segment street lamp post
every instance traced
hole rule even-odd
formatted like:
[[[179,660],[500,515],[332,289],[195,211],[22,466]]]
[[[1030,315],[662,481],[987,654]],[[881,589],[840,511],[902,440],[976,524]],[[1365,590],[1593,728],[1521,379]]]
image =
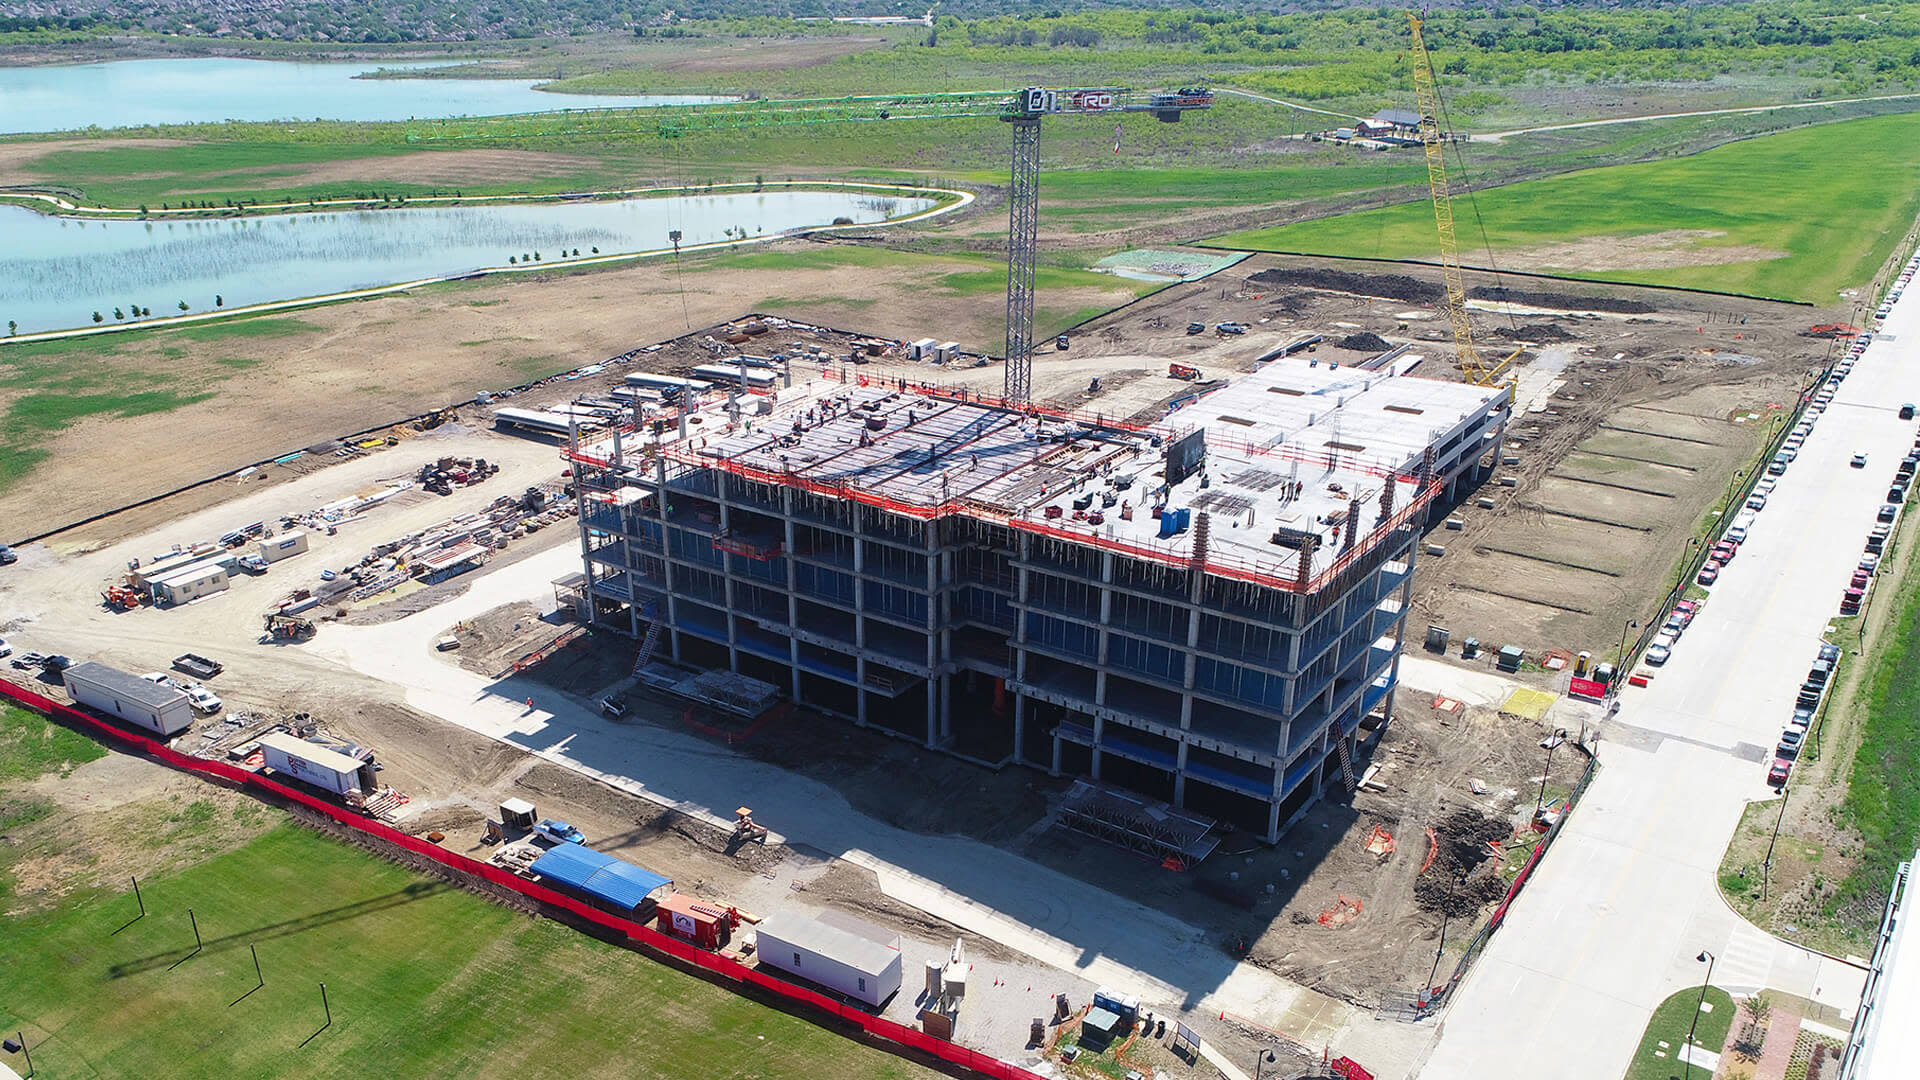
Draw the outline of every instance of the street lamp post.
[[[1712,970],[1716,957],[1705,949],[1695,958],[1699,962],[1705,962],[1708,966],[1706,980],[1702,986],[1685,1045],[1680,1053],[1685,1063],[1686,1076],[1690,1080],[1691,1072],[1691,1048],[1694,1044],[1695,1033],[1698,1017],[1703,1006],[1705,993],[1710,985]]]
[[[1256,1067],[1255,1080],[1259,1080],[1265,1063],[1272,1063],[1277,1060],[1275,1053],[1271,1050],[1262,1050],[1256,1054]]]
[[[1781,805],[1772,834],[1766,856],[1763,862],[1763,874],[1762,889],[1760,898],[1762,902],[1766,901],[1770,876],[1771,859],[1783,821],[1789,792],[1789,787],[1784,784],[1781,788]]]
[[[1547,752],[1545,768],[1536,802],[1536,816],[1542,811],[1544,803],[1544,793],[1548,778],[1550,774],[1552,753],[1566,738],[1567,733],[1565,728],[1557,728],[1545,741]]]

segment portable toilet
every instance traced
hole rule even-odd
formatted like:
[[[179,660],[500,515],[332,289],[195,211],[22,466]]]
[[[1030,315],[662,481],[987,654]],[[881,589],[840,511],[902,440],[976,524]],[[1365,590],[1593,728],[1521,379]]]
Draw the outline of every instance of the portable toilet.
[[[1585,678],[1593,657],[1589,651],[1582,651],[1575,657],[1574,676]]]

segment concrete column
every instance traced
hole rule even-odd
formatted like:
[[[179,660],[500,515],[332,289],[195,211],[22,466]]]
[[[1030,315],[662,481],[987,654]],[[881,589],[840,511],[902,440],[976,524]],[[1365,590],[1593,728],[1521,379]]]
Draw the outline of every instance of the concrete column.
[[[858,727],[868,727],[867,714],[867,693],[864,688],[866,661],[863,657],[855,656],[856,678],[856,710],[855,721]]]
[[[926,729],[925,744],[929,749],[938,745],[941,733],[941,723],[944,717],[944,708],[943,679],[929,678],[925,686],[926,708]]]
[[[1278,842],[1280,835],[1280,823],[1279,816],[1281,804],[1277,799],[1269,803],[1267,834],[1264,838],[1265,843],[1273,844]]]
[[[1100,748],[1104,737],[1104,719],[1097,710],[1092,716],[1093,746],[1091,757],[1090,774],[1093,779],[1097,780],[1101,778],[1101,769],[1103,753]]]
[[[1197,674],[1197,657],[1196,650],[1199,643],[1201,619],[1199,606],[1193,606],[1188,609],[1187,647],[1182,686],[1189,691],[1194,687]],[[1186,711],[1183,709],[1183,720]]]
[[[1178,744],[1176,767],[1174,773],[1174,787],[1172,805],[1177,808],[1184,807],[1185,790],[1187,777],[1186,770],[1189,749],[1189,745],[1183,741]]]
[[[1015,761],[1026,763],[1024,740],[1025,718],[1025,696],[1016,694],[1013,697],[1013,732]]]

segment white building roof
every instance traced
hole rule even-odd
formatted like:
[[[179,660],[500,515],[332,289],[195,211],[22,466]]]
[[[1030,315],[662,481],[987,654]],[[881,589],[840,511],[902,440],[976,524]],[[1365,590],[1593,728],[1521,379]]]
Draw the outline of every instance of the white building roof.
[[[818,956],[833,960],[866,974],[877,975],[887,970],[899,957],[898,935],[889,935],[875,927],[871,933],[857,933],[793,911],[780,911],[764,919],[756,929],[763,955],[769,938]]]

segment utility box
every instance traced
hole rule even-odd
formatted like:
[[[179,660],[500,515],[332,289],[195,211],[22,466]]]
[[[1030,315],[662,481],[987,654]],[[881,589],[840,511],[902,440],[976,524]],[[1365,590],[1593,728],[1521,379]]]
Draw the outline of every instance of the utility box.
[[[1450,641],[1450,629],[1435,625],[1429,625],[1426,633],[1425,646],[1429,651],[1444,654]]]
[[[274,732],[262,737],[258,742],[266,767],[283,776],[295,779],[338,795],[367,791],[377,787],[372,763],[303,740],[285,732]]]
[[[309,550],[308,532],[302,530],[291,530],[283,533],[272,539],[258,541],[257,547],[260,556],[270,563],[301,554]]]
[[[97,662],[90,661],[68,667],[62,674],[66,689],[75,702],[123,720],[142,729],[170,738],[189,729],[194,721],[191,703],[186,693],[174,687],[149,681]]]
[[[1510,672],[1518,672],[1524,659],[1524,651],[1516,646],[1509,645],[1501,648],[1498,653],[1496,666],[1500,670]]]

